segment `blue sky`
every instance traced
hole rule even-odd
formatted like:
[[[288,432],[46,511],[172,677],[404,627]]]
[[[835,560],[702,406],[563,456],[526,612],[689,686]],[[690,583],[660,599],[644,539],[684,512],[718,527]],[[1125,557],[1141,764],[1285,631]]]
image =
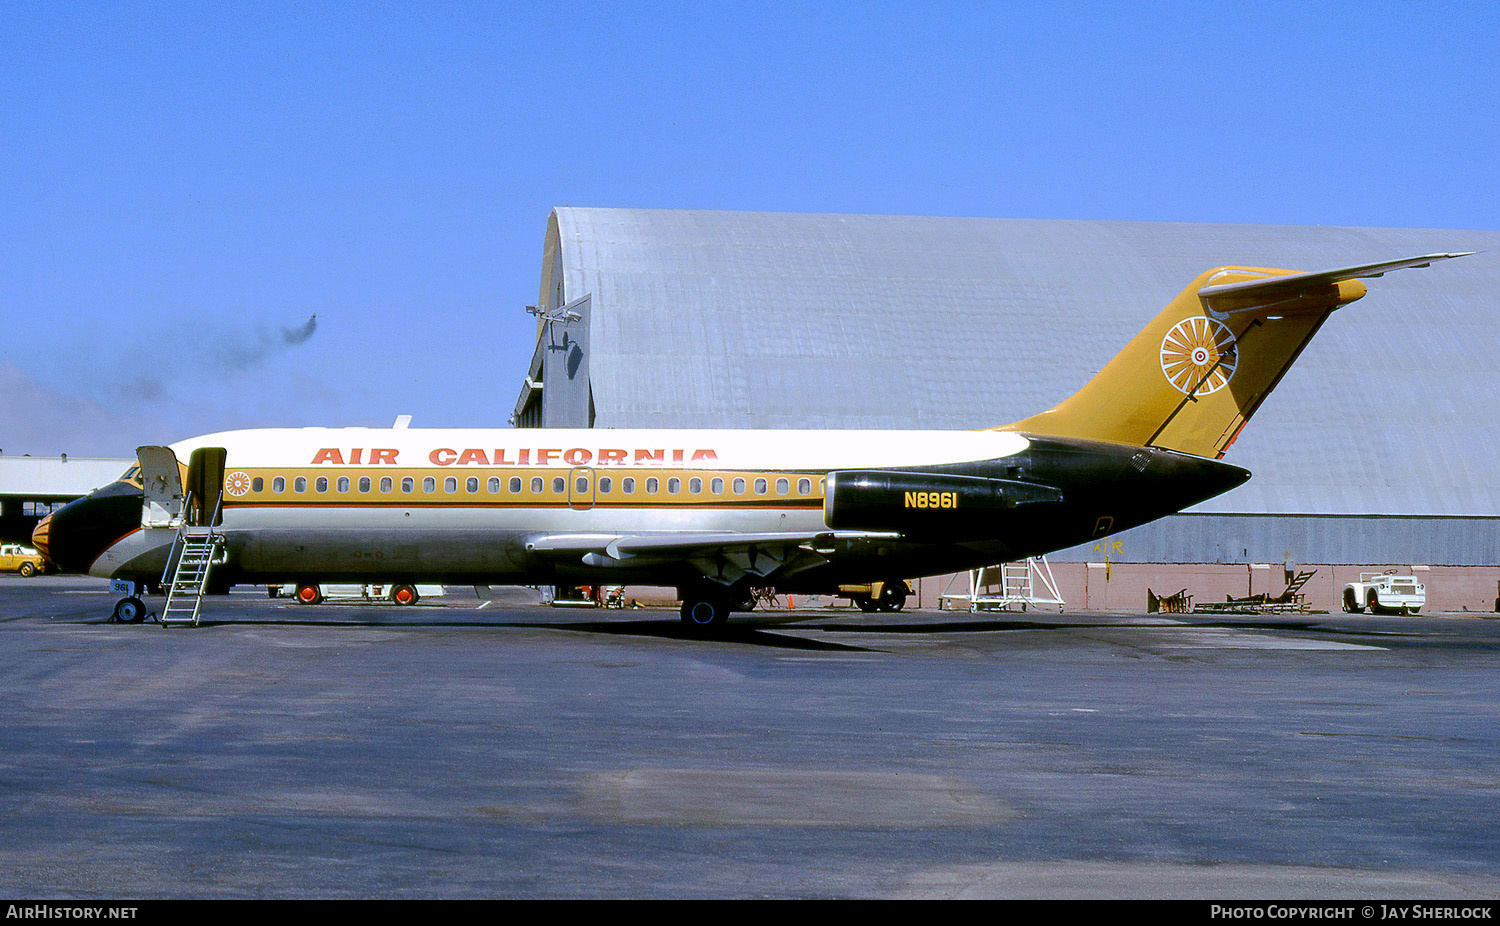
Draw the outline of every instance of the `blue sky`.
[[[129,457],[135,447],[238,426],[375,425],[412,413],[415,426],[506,426],[530,352],[546,216],[555,205],[1500,229],[1500,3],[766,3],[0,4],[0,309],[7,348],[0,357],[0,451]],[[317,314],[316,332],[298,344],[282,338]]]

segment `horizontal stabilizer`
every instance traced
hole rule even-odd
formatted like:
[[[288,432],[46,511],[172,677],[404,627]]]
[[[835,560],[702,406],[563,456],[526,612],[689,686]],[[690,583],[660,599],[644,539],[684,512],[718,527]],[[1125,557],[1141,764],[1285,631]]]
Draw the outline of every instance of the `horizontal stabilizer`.
[[[1382,276],[1386,272],[1402,269],[1427,267],[1433,262],[1471,255],[1475,251],[1431,254],[1401,259],[1328,270],[1275,275],[1257,279],[1204,286],[1196,292],[1206,308],[1220,314],[1231,314],[1291,301],[1309,293],[1330,287],[1344,281]],[[1245,272],[1240,268],[1229,268],[1236,273]]]

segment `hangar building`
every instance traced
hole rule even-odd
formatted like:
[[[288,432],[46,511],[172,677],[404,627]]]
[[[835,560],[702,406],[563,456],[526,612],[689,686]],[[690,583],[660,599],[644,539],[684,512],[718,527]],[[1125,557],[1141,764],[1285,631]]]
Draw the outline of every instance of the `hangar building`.
[[[65,454],[58,457],[42,457],[7,455],[0,453],[0,541],[30,545],[32,531],[43,516],[65,504],[119,478],[134,461],[120,459],[70,458]]]
[[[1333,315],[1225,457],[1255,474],[1249,484],[1180,515],[1050,557],[1068,573],[1069,603],[1138,607],[1152,588],[1275,592],[1286,568],[1322,565],[1308,600],[1329,602],[1358,569],[1411,568],[1437,579],[1435,607],[1491,609],[1500,567],[1500,231],[557,208],[547,224],[534,354],[515,406],[516,425],[550,427],[981,428],[1005,424],[1050,407],[1075,392],[1199,272],[1226,263],[1311,271],[1435,252],[1481,251],[1473,256],[1368,281],[1370,295]]]

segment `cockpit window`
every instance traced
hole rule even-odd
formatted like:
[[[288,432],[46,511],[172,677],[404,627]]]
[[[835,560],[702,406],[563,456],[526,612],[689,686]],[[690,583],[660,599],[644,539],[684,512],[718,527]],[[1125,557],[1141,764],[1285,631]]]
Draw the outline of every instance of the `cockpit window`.
[[[143,482],[141,476],[141,468],[138,463],[130,466],[119,479],[119,481],[130,483],[138,487],[143,487]]]

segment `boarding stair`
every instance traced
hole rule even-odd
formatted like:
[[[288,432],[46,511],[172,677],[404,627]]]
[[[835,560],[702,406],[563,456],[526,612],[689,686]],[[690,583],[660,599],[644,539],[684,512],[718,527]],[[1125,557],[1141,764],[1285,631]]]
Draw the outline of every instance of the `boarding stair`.
[[[185,517],[180,527],[161,580],[167,591],[166,603],[158,619],[162,626],[197,626],[213,566],[223,561],[222,555],[224,536],[212,527],[220,518],[221,500],[206,525],[191,525]]]

